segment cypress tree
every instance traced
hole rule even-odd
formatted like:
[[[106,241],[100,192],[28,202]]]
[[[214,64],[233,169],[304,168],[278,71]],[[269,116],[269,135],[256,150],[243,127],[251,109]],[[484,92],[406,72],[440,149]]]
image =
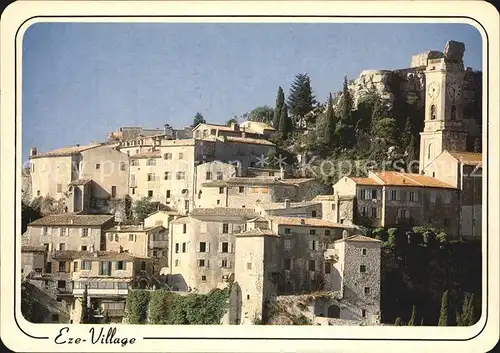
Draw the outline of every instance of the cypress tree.
[[[286,103],[285,103],[282,110],[281,115],[279,126],[280,140],[285,140],[289,135],[292,131],[292,122],[288,114],[288,108]]]
[[[343,124],[349,124],[351,123],[351,119],[353,104],[352,98],[348,88],[348,81],[347,76],[344,76],[344,81],[342,95],[340,103],[340,117]]]
[[[406,158],[407,172],[409,173],[413,173],[416,166],[415,167],[414,163],[416,160],[416,144],[415,137],[412,135],[410,139],[409,145],[407,150],[408,154]]]
[[[313,110],[313,108],[316,103],[315,97],[313,94],[310,82],[310,79],[307,74],[297,74],[289,92],[289,96],[287,101],[290,112],[293,116],[298,118],[299,120],[303,119],[306,114]]]
[[[81,323],[88,323],[88,287],[86,284],[84,290],[82,300],[81,306],[82,304],[81,317]]]
[[[394,324],[396,326],[400,326],[402,325],[402,321],[400,317],[397,317]]]
[[[279,128],[280,121],[281,119],[281,115],[283,107],[285,101],[284,92],[281,86],[279,86],[276,100],[276,104],[274,112],[273,121],[273,126],[277,131]]]
[[[330,147],[332,146],[336,129],[336,119],[333,108],[333,101],[331,93],[330,93],[328,101],[327,110],[324,116],[324,122],[321,133],[323,136],[322,140],[324,147]]]
[[[407,325],[410,326],[415,326],[416,309],[415,305],[414,307],[413,305],[411,316],[409,321]]]
[[[449,324],[449,316],[448,318],[449,311],[449,307],[448,292],[447,290],[443,293],[441,305],[441,310],[439,319],[438,326],[448,326]]]
[[[202,114],[198,112],[197,112],[193,120],[192,128],[196,127],[198,124],[202,123],[206,123],[206,122]]]

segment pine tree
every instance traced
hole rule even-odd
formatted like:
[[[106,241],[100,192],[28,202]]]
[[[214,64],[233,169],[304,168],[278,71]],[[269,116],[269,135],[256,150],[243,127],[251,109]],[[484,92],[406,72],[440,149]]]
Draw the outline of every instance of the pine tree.
[[[307,74],[297,74],[289,92],[289,96],[287,101],[290,112],[298,120],[302,120],[306,114],[313,110],[315,104],[317,103],[313,94],[310,82],[310,79]]]
[[[286,103],[285,103],[282,110],[281,115],[279,126],[280,139],[282,140],[282,141],[286,139],[292,131],[293,127],[293,125],[291,119],[288,114],[288,107]]]
[[[82,305],[81,316],[81,323],[88,323],[89,318],[88,317],[88,287],[89,286],[85,285],[81,305]]]
[[[198,112],[197,112],[193,120],[193,124],[190,126],[193,128],[197,126],[197,125],[202,123],[206,123],[206,122],[202,114]]]
[[[332,146],[336,129],[336,119],[333,108],[333,101],[331,93],[329,96],[326,114],[323,115],[324,122],[321,127],[321,131],[320,132],[323,137],[322,140],[323,145],[327,148]]]
[[[441,307],[441,311],[439,319],[438,326],[448,326],[449,324],[449,308],[448,291],[446,290],[443,294],[442,298]]]
[[[348,88],[348,81],[347,76],[344,76],[344,81],[342,95],[340,102],[340,118],[343,124],[351,125],[351,122],[353,103],[352,98],[350,92]]]
[[[414,307],[413,305],[411,316],[409,321],[407,325],[410,326],[415,326],[416,309],[415,305]]]
[[[274,111],[273,123],[273,127],[277,130],[279,129],[280,119],[281,121],[281,115],[284,103],[285,103],[285,99],[284,92],[281,86],[279,86],[276,101],[276,105]]]

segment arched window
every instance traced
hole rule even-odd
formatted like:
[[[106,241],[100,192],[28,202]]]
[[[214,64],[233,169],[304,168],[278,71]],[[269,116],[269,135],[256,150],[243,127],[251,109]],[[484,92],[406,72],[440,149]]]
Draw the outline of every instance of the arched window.
[[[457,106],[453,105],[451,107],[450,119],[453,120],[457,119],[456,118],[456,107]]]
[[[336,305],[332,305],[328,307],[328,317],[333,318],[340,318],[340,307]]]
[[[431,105],[430,110],[430,118],[431,120],[435,120],[436,118],[436,107],[433,103],[433,105]]]
[[[433,145],[432,143],[428,145],[428,160],[430,161],[433,156]]]

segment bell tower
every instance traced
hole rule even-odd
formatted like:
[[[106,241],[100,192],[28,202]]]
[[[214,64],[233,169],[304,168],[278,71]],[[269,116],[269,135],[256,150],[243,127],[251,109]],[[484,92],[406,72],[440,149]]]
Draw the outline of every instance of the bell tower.
[[[446,45],[443,57],[428,60],[425,72],[426,89],[425,96],[425,120],[424,131],[420,133],[420,148],[419,171],[422,172],[425,167],[444,150],[459,151],[466,151],[467,145],[467,134],[463,121],[463,112],[464,106],[462,98],[462,90],[465,72],[462,58],[465,50],[464,43],[449,41]]]

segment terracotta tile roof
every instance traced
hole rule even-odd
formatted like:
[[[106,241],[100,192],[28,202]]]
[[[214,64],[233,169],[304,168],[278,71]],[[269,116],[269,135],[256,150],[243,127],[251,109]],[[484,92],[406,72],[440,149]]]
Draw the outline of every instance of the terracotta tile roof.
[[[143,152],[135,154],[130,156],[130,159],[134,159],[149,158],[161,158],[161,156],[160,151],[145,151],[147,152]]]
[[[63,251],[54,251],[52,255],[53,260],[54,259],[74,259],[79,258],[90,252],[88,251],[66,250],[61,250]]]
[[[316,180],[313,178],[298,178],[294,179],[292,178],[288,179],[287,178],[283,179],[280,179],[280,182],[284,184],[288,184],[297,185]]]
[[[259,217],[254,218],[247,221],[248,222],[268,222],[268,220],[264,217],[259,216]]]
[[[392,171],[387,171],[383,172],[372,172],[379,180],[374,177],[364,178],[350,177],[355,183],[360,185],[389,186],[423,187],[444,188],[457,189],[453,186],[441,181],[436,178],[414,173],[404,173]]]
[[[98,143],[100,144],[93,144],[82,146],[78,146],[66,147],[58,149],[48,152],[38,153],[34,156],[30,156],[31,159],[33,159],[45,157],[50,157],[69,156],[94,148],[102,146],[102,144]]]
[[[363,185],[381,185],[381,183],[376,180],[371,178],[361,177],[351,177],[350,179],[354,181],[356,184]]]
[[[455,158],[460,161],[465,165],[474,165],[472,166],[482,165],[482,153],[465,152],[447,151],[450,154]]]
[[[241,122],[240,126],[245,127],[255,125],[261,128],[262,129],[275,131],[276,129],[267,124],[262,122],[250,121],[246,121],[242,123]]]
[[[113,232],[117,233],[124,232],[148,232],[157,228],[163,228],[165,231],[166,227],[165,229],[162,225],[157,225],[150,227],[142,227],[139,225],[121,225],[119,230],[117,226],[113,227],[105,230],[106,233]]]
[[[225,139],[229,142],[241,143],[252,144],[275,146],[275,144],[267,140],[261,139],[257,139],[245,137],[237,137],[229,136]]]
[[[91,182],[93,180],[91,179],[77,179],[72,181],[71,180],[70,185],[84,185]]]
[[[201,127],[209,129],[217,129],[221,131],[234,131],[232,127],[226,125],[212,124],[204,123],[200,123],[200,124],[195,127],[194,127],[192,131],[194,131]]]
[[[129,253],[123,252],[102,251],[92,252],[87,252],[81,253],[79,257],[75,257],[76,259],[91,260],[153,260],[148,258],[143,257],[135,256]]]
[[[23,253],[30,252],[43,252],[47,251],[47,249],[46,247],[42,245],[43,246],[32,246],[28,245],[24,246],[24,244],[21,249],[22,254]]]
[[[333,195],[318,195],[311,200],[313,201],[333,201],[335,200],[335,196]]]
[[[433,177],[423,175],[419,174],[408,173],[392,172],[374,172],[378,177],[384,181],[384,185],[391,186],[404,186],[423,187],[446,188],[456,189],[456,187],[441,181]]]
[[[352,228],[352,226],[332,222],[327,220],[315,218],[308,218],[290,217],[270,216],[267,218],[273,222],[273,223],[281,225],[304,226],[324,227],[337,228],[342,228],[346,229],[348,228]],[[304,222],[302,225],[302,220]]]
[[[351,235],[353,236],[349,236],[345,239],[340,239],[342,240],[350,242],[366,242],[383,243],[379,240],[374,238],[367,237],[362,235]]]
[[[176,216],[181,215],[178,211],[172,210],[157,210],[157,211],[150,213],[146,218],[150,217],[151,216],[158,213],[162,213],[171,216]]]
[[[280,237],[272,231],[268,229],[267,229],[256,228],[251,230],[239,233],[234,233],[235,237],[256,237],[263,236]]]
[[[186,224],[190,223],[190,217],[189,217],[185,216],[187,217],[182,217],[171,221],[170,224]]]
[[[286,207],[284,202],[273,202],[271,203],[256,203],[256,206],[264,210],[285,209]],[[290,202],[289,207],[292,208],[297,208],[310,206],[321,205],[319,202],[309,201],[303,201],[301,202]]]
[[[114,215],[84,215],[78,214],[66,213],[64,214],[50,215],[34,221],[27,225],[32,226],[48,226],[52,225],[57,226],[101,226],[106,223],[114,219]]]
[[[257,186],[266,185],[275,185],[296,186],[315,179],[304,178],[302,179],[277,179],[277,177],[235,177],[230,179],[222,180],[216,180],[208,182],[203,183],[202,186],[207,187],[218,187],[232,185],[253,185]]]
[[[215,208],[196,208],[191,211],[189,215],[192,217],[215,216],[229,216],[240,217],[250,219],[256,218],[259,214],[256,214],[254,209],[246,208],[227,208],[217,207]]]

